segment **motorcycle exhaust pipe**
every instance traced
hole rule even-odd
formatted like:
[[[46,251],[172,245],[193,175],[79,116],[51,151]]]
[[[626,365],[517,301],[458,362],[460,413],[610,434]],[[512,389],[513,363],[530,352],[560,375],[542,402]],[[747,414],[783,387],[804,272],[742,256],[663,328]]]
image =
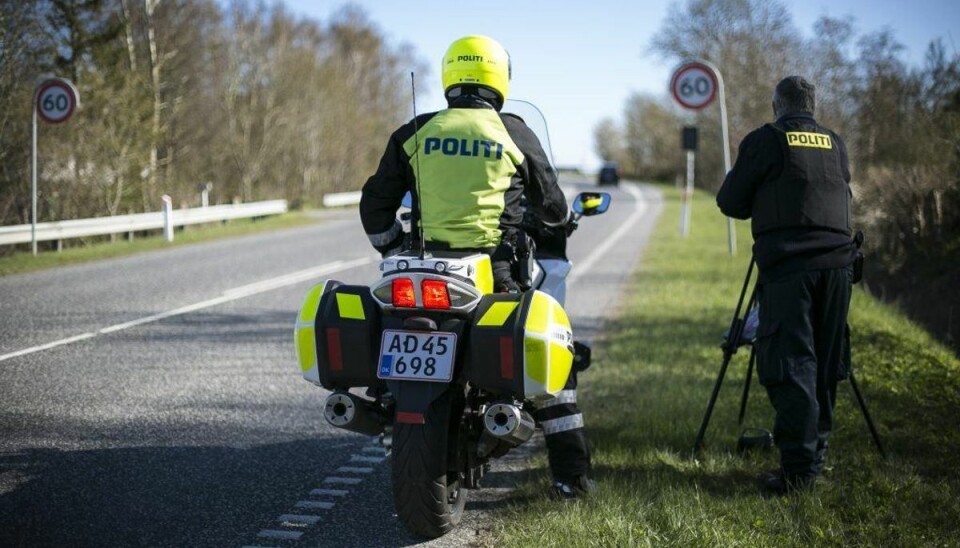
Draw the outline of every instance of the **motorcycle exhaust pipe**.
[[[497,439],[514,447],[521,445],[531,438],[535,430],[535,423],[530,414],[514,405],[505,403],[497,403],[490,406],[484,414],[483,421],[485,432]]]
[[[328,423],[335,427],[375,437],[383,432],[385,423],[371,401],[365,400],[349,392],[340,391],[329,394],[324,403],[324,416]]]

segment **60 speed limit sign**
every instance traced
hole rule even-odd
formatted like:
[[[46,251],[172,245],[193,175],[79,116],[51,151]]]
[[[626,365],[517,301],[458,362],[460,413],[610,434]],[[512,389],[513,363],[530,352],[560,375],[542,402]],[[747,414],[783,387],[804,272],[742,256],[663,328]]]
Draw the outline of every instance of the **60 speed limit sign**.
[[[79,98],[76,89],[70,81],[60,78],[53,78],[43,82],[38,88],[35,107],[40,118],[49,123],[54,124],[63,123],[69,119],[78,105]]]
[[[672,94],[676,101],[688,109],[699,110],[709,106],[716,97],[719,86],[716,74],[710,66],[699,62],[692,62],[682,65],[673,75],[670,86]]]

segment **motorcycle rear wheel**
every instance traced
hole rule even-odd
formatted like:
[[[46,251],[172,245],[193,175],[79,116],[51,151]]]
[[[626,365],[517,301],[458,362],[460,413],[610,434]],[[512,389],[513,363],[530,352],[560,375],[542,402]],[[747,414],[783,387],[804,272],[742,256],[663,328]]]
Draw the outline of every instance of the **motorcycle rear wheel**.
[[[467,496],[466,489],[461,487],[456,470],[448,471],[448,460],[456,453],[459,418],[463,408],[463,397],[456,397],[456,388],[452,386],[449,391],[433,402],[425,416],[425,424],[394,424],[392,449],[392,478],[394,502],[397,515],[408,531],[419,537],[436,538],[446,534],[458,525],[461,520]]]

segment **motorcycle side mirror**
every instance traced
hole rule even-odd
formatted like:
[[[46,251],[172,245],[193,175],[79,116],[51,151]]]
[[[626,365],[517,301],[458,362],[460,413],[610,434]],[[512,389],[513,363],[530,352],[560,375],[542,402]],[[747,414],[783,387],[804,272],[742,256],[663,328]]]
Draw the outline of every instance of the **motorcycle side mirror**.
[[[612,199],[610,194],[605,192],[584,192],[577,195],[574,200],[572,208],[575,213],[585,216],[591,216],[601,214],[607,211]]]
[[[412,195],[409,191],[403,196],[401,204],[404,207],[408,208],[412,208]]]

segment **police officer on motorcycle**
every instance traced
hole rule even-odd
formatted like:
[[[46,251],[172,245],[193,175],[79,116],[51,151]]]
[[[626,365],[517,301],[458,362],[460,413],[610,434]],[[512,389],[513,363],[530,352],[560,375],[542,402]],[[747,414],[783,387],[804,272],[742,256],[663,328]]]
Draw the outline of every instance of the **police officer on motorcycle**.
[[[413,196],[413,222],[421,224],[426,250],[481,251],[491,254],[496,291],[520,291],[516,276],[516,250],[526,243],[521,228],[525,211],[520,202],[525,196],[527,208],[546,226],[560,227],[568,222],[568,207],[555,173],[537,137],[520,118],[500,112],[508,94],[511,71],[509,54],[499,43],[485,36],[468,36],[452,42],[442,60],[442,80],[448,109],[420,115],[395,131],[390,138],[376,173],[364,184],[360,206],[361,222],[372,245],[385,257],[402,251],[405,236],[395,214],[408,190]],[[546,439],[557,494],[571,498],[593,487],[587,476],[590,460],[574,389],[565,391],[548,406],[549,418],[541,421]]]
[[[856,247],[851,237],[849,171],[846,148],[839,136],[815,121],[815,87],[801,76],[784,78],[776,87],[772,106],[777,120],[749,133],[741,143],[736,164],[726,178],[717,196],[717,205],[728,216],[740,219],[752,218],[753,252],[759,269],[758,292],[760,322],[756,342],[759,382],[765,386],[776,413],[774,437],[781,455],[781,469],[761,477],[764,488],[779,494],[812,486],[824,465],[828,436],[832,428],[837,382],[849,375],[849,359],[844,357],[846,347],[845,332]]]

